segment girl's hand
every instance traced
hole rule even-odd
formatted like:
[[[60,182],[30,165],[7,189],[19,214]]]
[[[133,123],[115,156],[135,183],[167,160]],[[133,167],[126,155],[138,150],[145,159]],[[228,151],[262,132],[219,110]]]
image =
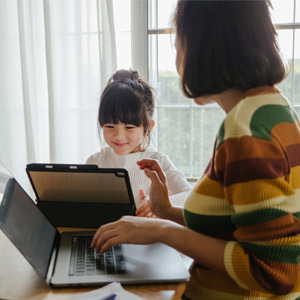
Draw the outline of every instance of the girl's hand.
[[[150,207],[149,196],[148,196],[144,193],[143,189],[140,189],[139,192],[139,196],[140,196],[139,200],[141,205],[140,206],[136,211],[136,216],[141,217],[154,217],[154,215],[151,210]]]
[[[106,224],[100,227],[95,234],[91,243],[91,247],[95,248],[96,252],[102,253],[106,251],[113,246],[117,244],[125,243],[136,244],[151,244],[159,241],[159,233],[162,228],[164,223],[169,221],[157,219],[142,218],[131,216],[124,216],[119,220],[115,222]]]
[[[166,176],[162,170],[157,160],[151,159],[144,159],[136,163],[140,166],[140,169],[144,170],[146,176],[150,178],[152,183],[151,184],[149,196],[150,204],[150,208],[153,213],[157,216],[163,218],[168,216],[168,210],[172,208],[172,205],[169,199],[168,192]]]

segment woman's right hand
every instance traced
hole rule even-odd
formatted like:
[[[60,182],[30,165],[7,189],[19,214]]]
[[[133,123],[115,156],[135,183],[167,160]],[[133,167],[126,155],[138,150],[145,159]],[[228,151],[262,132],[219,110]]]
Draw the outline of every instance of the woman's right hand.
[[[167,184],[166,176],[163,171],[157,160],[151,159],[144,159],[137,162],[140,168],[140,169],[144,170],[145,174],[151,181],[149,196],[150,206],[151,211],[157,216],[161,218],[168,218],[168,213],[171,208],[172,210],[172,205],[169,198]]]

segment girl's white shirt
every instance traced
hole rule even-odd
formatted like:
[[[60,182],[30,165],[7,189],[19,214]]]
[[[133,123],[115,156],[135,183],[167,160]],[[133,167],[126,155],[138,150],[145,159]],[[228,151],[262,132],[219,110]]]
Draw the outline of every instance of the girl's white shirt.
[[[94,154],[89,157],[86,162],[88,164],[95,164],[103,168],[125,168],[128,172],[135,202],[137,209],[140,205],[139,200],[139,190],[143,189],[145,194],[149,196],[150,185],[151,187],[151,181],[144,173],[144,171],[140,170],[136,162],[143,159],[148,158],[155,159],[159,162],[162,169],[166,175],[170,199],[175,205],[182,205],[188,196],[192,189],[192,187],[187,181],[183,173],[179,171],[166,155],[153,150],[151,148],[147,148],[144,152],[137,152],[128,154],[124,156],[120,156],[114,153],[114,151],[109,147],[104,147],[101,151]]]

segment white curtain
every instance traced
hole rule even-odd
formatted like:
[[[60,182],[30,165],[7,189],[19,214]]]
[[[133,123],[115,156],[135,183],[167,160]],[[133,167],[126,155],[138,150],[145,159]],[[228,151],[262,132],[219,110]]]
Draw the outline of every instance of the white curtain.
[[[100,94],[108,78],[116,69],[116,48],[112,0],[0,0],[0,159],[25,188],[29,186],[25,171],[26,164],[32,162],[85,163],[85,159],[91,154],[99,150],[99,145],[97,129],[97,111]]]

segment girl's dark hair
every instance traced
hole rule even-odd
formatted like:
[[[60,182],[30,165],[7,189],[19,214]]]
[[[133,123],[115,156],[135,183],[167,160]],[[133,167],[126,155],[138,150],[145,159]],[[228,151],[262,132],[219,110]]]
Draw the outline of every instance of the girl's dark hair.
[[[248,0],[230,1],[226,0],[220,1],[207,0],[205,1],[179,0],[176,9],[174,19],[176,30],[177,41],[180,45],[183,57],[182,61],[183,73],[181,77],[181,86],[185,95],[192,98],[213,94],[218,94],[230,88],[240,88],[244,90],[265,85],[271,86],[283,80],[286,72],[285,66],[279,51],[277,40],[277,34],[271,19],[270,12],[271,2],[267,0]]]
[[[100,101],[98,113],[98,126],[103,127],[106,123],[116,124],[120,122],[126,124],[132,124],[136,126],[143,126],[145,132],[148,132],[149,122],[152,118],[154,110],[154,98],[151,86],[139,76],[138,72],[130,70],[119,70],[109,79],[108,83],[103,92]]]

